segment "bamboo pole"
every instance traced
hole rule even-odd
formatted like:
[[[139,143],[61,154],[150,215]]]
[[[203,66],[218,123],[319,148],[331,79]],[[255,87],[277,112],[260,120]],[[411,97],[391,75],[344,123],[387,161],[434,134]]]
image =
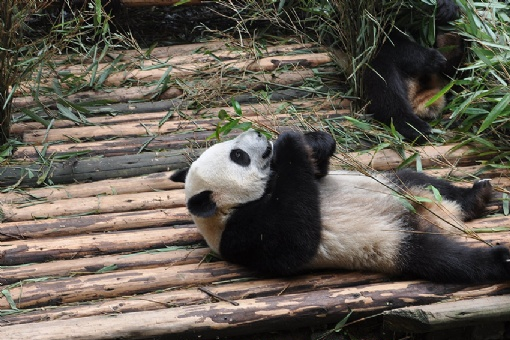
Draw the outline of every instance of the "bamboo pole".
[[[193,244],[203,240],[202,236],[197,232],[196,228],[184,227],[163,227],[110,233],[63,237],[59,238],[9,241],[0,248],[0,265],[16,265],[54,260],[70,259],[87,256],[100,255],[128,252],[136,252],[159,248],[164,248],[168,246],[180,246]]]
[[[345,317],[350,310],[354,311],[355,316],[372,315],[383,311],[406,306],[442,301],[452,297],[457,292],[466,287],[461,285],[436,285],[424,282],[398,282],[394,283],[368,285],[349,288],[341,288],[278,296],[263,297],[236,301],[236,305],[226,302],[221,302],[151,311],[129,313],[112,316],[94,316],[68,320],[56,320],[39,323],[36,328],[23,325],[13,325],[0,328],[0,338],[7,340],[13,339],[54,340],[73,338],[77,340],[130,338],[131,339],[163,336],[167,339],[180,339],[192,337],[209,338],[281,330],[337,322]]]
[[[147,192],[91,197],[71,198],[57,201],[53,201],[21,207],[15,205],[3,204],[1,208],[5,221],[24,221],[36,219],[40,219],[60,217],[73,215],[94,214],[134,211],[140,210],[161,209],[169,209],[175,207],[182,207],[185,201],[183,190],[177,189],[176,190],[152,192]]]
[[[139,229],[150,227],[160,227],[185,224],[192,222],[189,213],[185,207],[177,207],[170,209],[165,209],[133,211],[118,213],[106,213],[98,215],[73,216],[66,218],[39,220],[34,221],[32,220],[16,222],[8,222],[0,224],[0,241],[4,241],[16,239],[29,239],[53,237],[68,236],[99,232],[106,232]]]
[[[166,190],[181,189],[184,187],[182,183],[176,183],[168,179],[173,172],[161,172],[135,177],[119,179],[103,180],[87,183],[71,184],[64,186],[54,186],[42,188],[35,188],[20,192],[14,192],[0,193],[0,203],[4,204],[23,203],[35,200],[54,201],[64,199],[90,197],[100,195],[116,195]]]
[[[419,333],[430,332],[476,325],[476,324],[502,322],[510,319],[510,296],[497,296],[485,297],[474,299],[444,302],[430,305],[407,307],[390,311],[384,313],[384,325],[392,330],[401,332],[412,333]]]
[[[0,278],[0,285],[6,286],[23,280],[47,277],[69,277],[79,275],[85,275],[96,274],[99,272],[106,271],[110,268],[118,272],[123,270],[142,269],[157,267],[169,267],[187,264],[198,263],[206,256],[210,253],[209,248],[199,248],[181,249],[161,248],[163,249],[145,251],[127,255],[111,255],[90,257],[31,264],[22,266],[15,266],[2,269],[2,275]]]

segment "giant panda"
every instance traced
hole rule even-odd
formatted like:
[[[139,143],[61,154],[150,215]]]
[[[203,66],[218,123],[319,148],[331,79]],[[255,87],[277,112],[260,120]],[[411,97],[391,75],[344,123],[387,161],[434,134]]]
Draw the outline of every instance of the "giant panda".
[[[272,143],[261,133],[250,130],[229,141],[218,143],[207,149],[190,167],[176,172],[171,176],[171,180],[184,182],[186,205],[198,229],[212,250],[228,261],[246,266],[262,274],[275,275],[288,275],[319,268],[338,268],[350,270],[375,271],[405,277],[427,279],[442,282],[486,282],[510,279],[510,252],[503,246],[488,246],[468,247],[459,240],[463,221],[482,216],[493,189],[487,180],[478,181],[470,188],[457,187],[446,181],[408,170],[368,175],[349,171],[328,171],[329,160],[335,149],[335,140],[325,132],[306,133],[284,132]],[[435,187],[442,197],[430,192],[429,186]],[[415,201],[407,199],[413,195],[421,199]]]
[[[449,78],[453,76],[464,54],[462,40],[459,35],[443,32],[436,37],[437,48],[430,48],[424,47],[414,41],[411,33],[394,28],[385,39],[380,48],[363,73],[363,97],[367,103],[366,112],[374,117],[374,119],[388,125],[393,124],[396,130],[408,140],[423,143],[431,132],[431,126],[425,121],[437,118],[447,103],[444,95],[439,97],[431,104],[427,105],[430,100],[437,95],[449,83]],[[437,0],[436,5],[435,21],[437,25],[444,25],[453,20],[459,18],[459,9],[454,0]]]

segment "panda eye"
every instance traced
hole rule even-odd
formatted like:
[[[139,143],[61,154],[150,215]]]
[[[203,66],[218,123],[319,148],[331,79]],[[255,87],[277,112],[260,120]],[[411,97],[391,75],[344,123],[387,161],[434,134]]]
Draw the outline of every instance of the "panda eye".
[[[248,154],[244,151],[240,149],[233,149],[230,154],[230,159],[235,163],[241,166],[246,167],[250,165],[251,160]]]

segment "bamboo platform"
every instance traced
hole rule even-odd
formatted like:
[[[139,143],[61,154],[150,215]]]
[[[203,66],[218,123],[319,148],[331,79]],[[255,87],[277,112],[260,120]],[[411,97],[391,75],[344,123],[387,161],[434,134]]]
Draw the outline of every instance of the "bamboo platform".
[[[292,44],[268,48],[257,58],[247,50],[233,51],[224,41],[153,49],[149,68],[137,62],[138,52],[127,51],[108,57],[132,64],[121,71],[111,71],[106,63],[93,65],[109,89],[76,93],[66,99],[87,108],[91,114],[85,121],[55,120],[49,130],[38,122],[29,121],[13,124],[12,131],[26,144],[17,148],[11,161],[0,171],[0,181],[4,190],[0,195],[1,218],[0,237],[0,339],[147,339],[161,336],[165,339],[203,339],[299,329],[337,323],[352,311],[350,321],[408,307],[426,306],[433,309],[436,303],[466,301],[474,308],[489,297],[498,296],[498,310],[509,311],[510,282],[479,286],[437,284],[421,281],[402,281],[379,274],[342,271],[322,271],[288,278],[262,277],[212,256],[194,226],[185,208],[183,186],[167,179],[173,171],[188,164],[211,142],[208,138],[215,130],[220,109],[236,114],[228,104],[232,95],[241,103],[244,120],[263,125],[272,130],[323,128],[321,121],[349,114],[349,101],[339,98],[312,96],[306,92],[284,92],[307,81],[321,70],[325,75],[333,66],[328,54],[309,45]],[[497,169],[483,171],[482,161],[491,157],[472,146],[429,146],[404,150],[406,157],[417,154],[424,171],[438,176],[471,180],[475,177],[490,178],[497,191],[492,216],[468,223],[486,242],[510,244],[510,217],[501,214],[501,194],[510,188],[510,175]],[[354,162],[379,170],[395,169],[403,160],[402,154],[384,150],[337,154],[340,161]],[[188,109],[187,86],[202,92],[207,108]],[[253,91],[272,85],[281,96],[262,101],[252,96]],[[173,77],[179,77],[181,87],[161,89],[157,82],[168,74],[169,67]],[[63,59],[61,72],[84,73],[92,64],[71,65]],[[20,91],[14,103],[19,110],[34,106],[33,99]],[[388,326],[398,330],[402,314],[386,314]],[[40,97],[39,101],[52,110],[57,110],[53,99]],[[412,332],[432,330],[430,326],[420,328],[413,324]],[[499,313],[498,321],[509,321],[508,313]],[[109,103],[94,107],[90,102],[100,99]],[[468,323],[487,322],[486,318],[473,318]],[[221,82],[226,73],[237,81]],[[476,247],[482,244],[466,239]]]

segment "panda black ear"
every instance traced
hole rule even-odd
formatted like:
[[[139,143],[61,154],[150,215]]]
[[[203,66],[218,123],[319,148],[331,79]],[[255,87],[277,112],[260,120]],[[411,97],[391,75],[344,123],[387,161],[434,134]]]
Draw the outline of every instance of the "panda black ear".
[[[186,168],[175,171],[170,177],[170,181],[171,180],[175,182],[180,182],[184,183],[188,172],[189,170],[189,168]]]
[[[212,191],[204,191],[193,196],[188,200],[187,205],[188,209],[191,214],[199,217],[206,218],[213,216],[216,212],[217,207],[215,202],[212,199]]]

